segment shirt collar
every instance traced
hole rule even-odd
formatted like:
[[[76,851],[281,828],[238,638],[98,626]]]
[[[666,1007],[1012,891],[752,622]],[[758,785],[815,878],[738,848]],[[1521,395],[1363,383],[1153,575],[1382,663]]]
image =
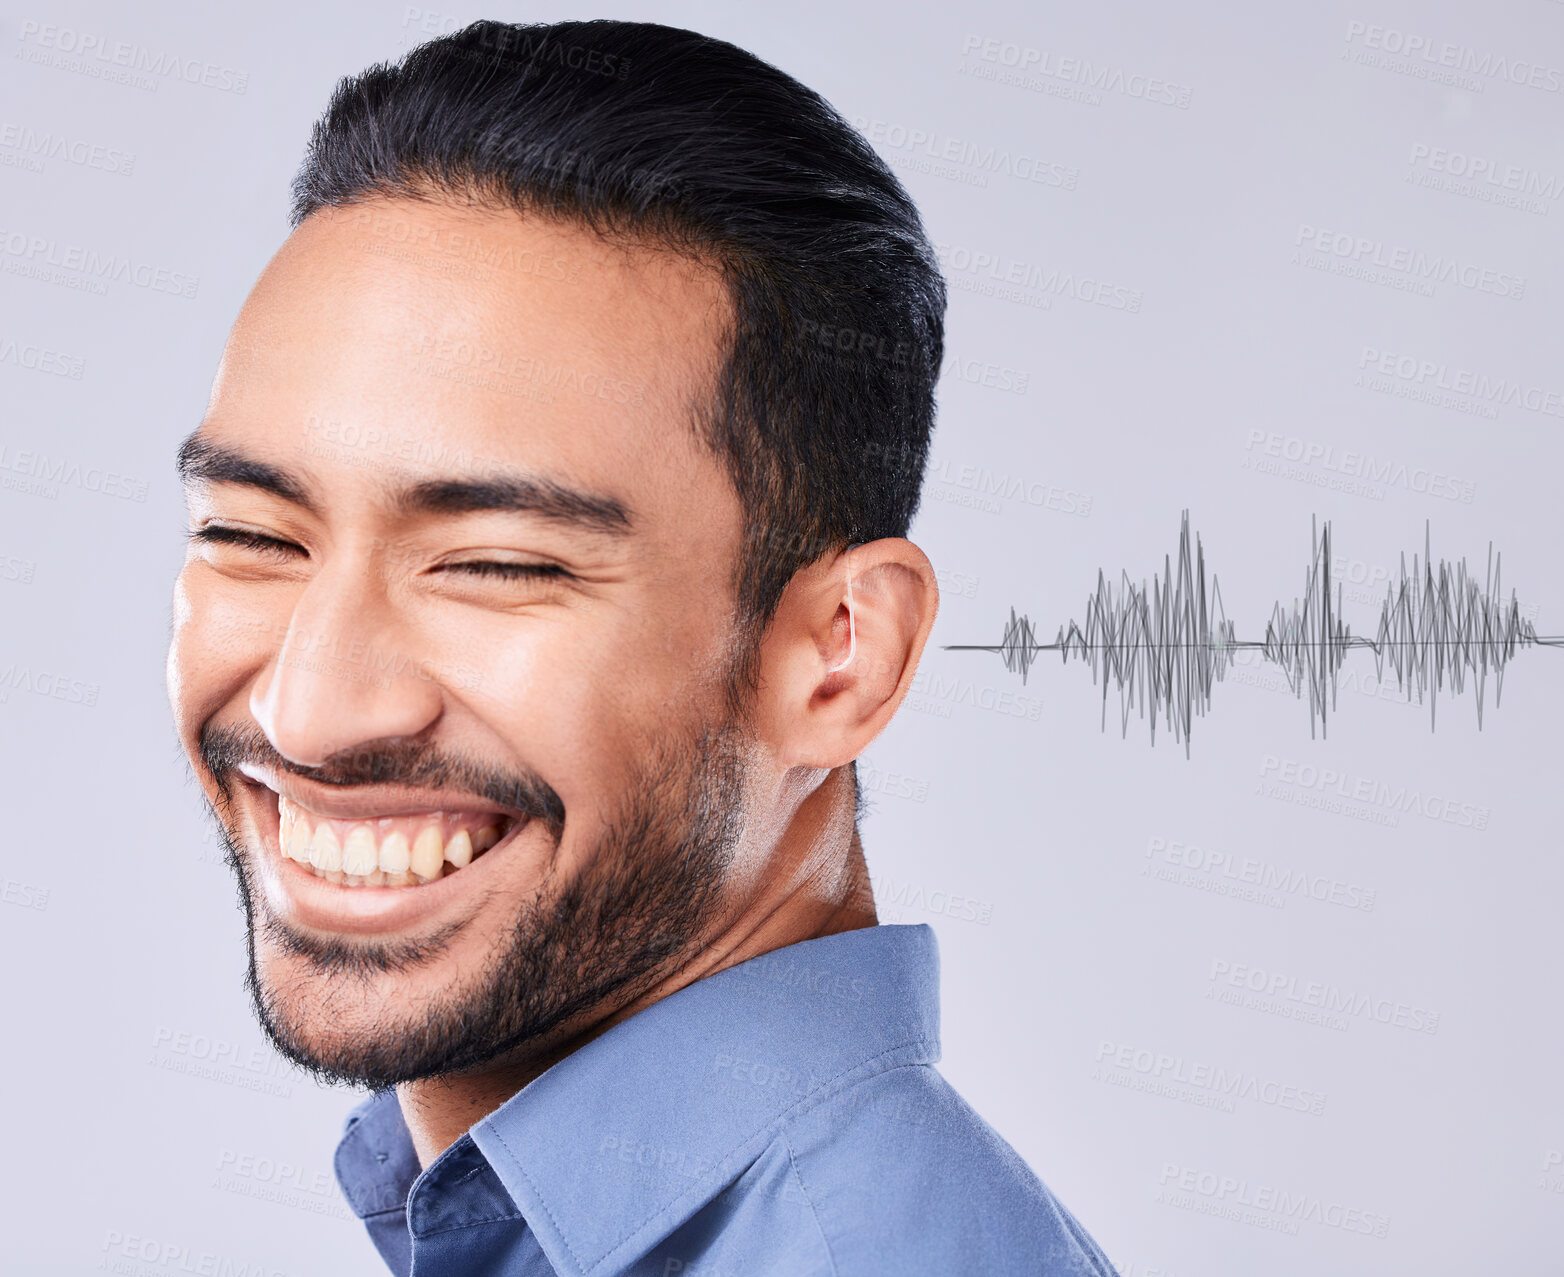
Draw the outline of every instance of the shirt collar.
[[[938,1060],[938,951],[932,928],[922,924],[866,927],[780,948],[688,985],[610,1029],[546,1071],[469,1131],[559,1274],[601,1277],[619,1271],[699,1210],[770,1143],[781,1120],[878,1071]],[[402,1205],[419,1168],[393,1092],[384,1092],[353,1111],[337,1155],[338,1176],[349,1204],[362,1218]]]

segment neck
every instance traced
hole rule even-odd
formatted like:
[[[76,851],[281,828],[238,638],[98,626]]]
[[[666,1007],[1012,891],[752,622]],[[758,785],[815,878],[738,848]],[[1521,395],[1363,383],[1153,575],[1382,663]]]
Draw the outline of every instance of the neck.
[[[397,1090],[403,1117],[422,1167],[426,1168],[467,1130],[552,1066],[608,1029],[689,984],[764,953],[799,942],[877,924],[868,872],[855,822],[852,778],[848,767],[837,768],[800,803],[778,841],[765,858],[764,878],[678,966],[623,1004],[596,1007],[538,1043],[530,1043],[474,1071],[399,1084]]]

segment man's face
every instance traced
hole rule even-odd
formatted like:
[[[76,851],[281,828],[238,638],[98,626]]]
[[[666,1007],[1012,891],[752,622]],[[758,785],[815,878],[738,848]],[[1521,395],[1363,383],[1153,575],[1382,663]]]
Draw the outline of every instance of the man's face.
[[[230,847],[250,925],[252,991],[264,1025],[284,1052],[327,1075],[381,1084],[467,1068],[550,1032],[591,1007],[628,1001],[703,937],[733,905],[725,879],[754,858],[736,851],[754,741],[729,715],[736,637],[731,581],[742,518],[729,478],[693,436],[691,413],[717,371],[726,300],[716,276],[669,252],[615,248],[582,230],[528,218],[398,200],[315,214],[285,244],[247,300],[225,351],[190,464],[191,550],[177,583],[168,683],[181,737]]]

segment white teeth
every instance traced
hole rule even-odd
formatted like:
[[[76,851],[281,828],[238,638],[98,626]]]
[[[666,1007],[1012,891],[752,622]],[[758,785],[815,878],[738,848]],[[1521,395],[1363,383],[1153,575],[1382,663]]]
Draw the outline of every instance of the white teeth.
[[[427,825],[418,835],[412,846],[409,869],[423,882],[432,881],[441,875],[444,856],[443,838],[437,825]]]
[[[322,822],[315,831],[309,847],[309,857],[312,867],[324,873],[341,872],[341,848],[337,835],[328,822]]]
[[[410,844],[405,834],[398,830],[394,830],[385,836],[380,848],[378,862],[380,869],[390,876],[407,872],[410,864]]]
[[[347,886],[409,886],[429,883],[469,865],[474,858],[498,844],[509,822],[493,818],[475,830],[461,825],[461,813],[430,812],[412,842],[404,829],[415,822],[403,817],[372,817],[352,822],[312,816],[289,799],[280,799],[278,807],[278,842],[282,855],[310,869],[316,877]],[[455,826],[448,842],[444,834]]]
[[[309,822],[301,816],[295,816],[290,822],[285,845],[285,853],[290,859],[305,864],[311,863],[309,851],[311,832]]]
[[[362,876],[377,870],[379,859],[374,834],[366,823],[353,827],[342,847],[341,868],[349,875]]]

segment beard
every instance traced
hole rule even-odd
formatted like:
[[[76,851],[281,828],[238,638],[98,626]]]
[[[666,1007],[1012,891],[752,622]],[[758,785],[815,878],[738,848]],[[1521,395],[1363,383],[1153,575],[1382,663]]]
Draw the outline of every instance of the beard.
[[[411,785],[459,784],[460,792],[488,797],[532,815],[554,842],[548,871],[534,893],[518,901],[504,937],[492,950],[477,981],[418,998],[416,1020],[404,1015],[343,1031],[329,1011],[332,1004],[351,1013],[353,988],[367,991],[375,977],[426,967],[446,951],[467,923],[458,920],[423,938],[376,942],[306,933],[261,910],[249,854],[216,807],[211,809],[236,880],[247,931],[249,962],[245,983],[262,1030],[282,1055],[321,1081],[381,1088],[461,1072],[533,1044],[584,1012],[627,1005],[696,953],[723,905],[722,888],[743,825],[744,733],[730,720],[683,737],[666,736],[636,762],[620,809],[579,862],[583,869],[568,882],[555,882],[565,813],[557,794],[537,776],[497,773],[419,743],[387,742],[385,749],[362,747],[307,769],[283,761],[258,728],[204,727],[200,753],[226,796],[234,765],[248,760],[336,785],[400,782]],[[293,967],[286,981],[275,978],[258,956],[258,939]]]

